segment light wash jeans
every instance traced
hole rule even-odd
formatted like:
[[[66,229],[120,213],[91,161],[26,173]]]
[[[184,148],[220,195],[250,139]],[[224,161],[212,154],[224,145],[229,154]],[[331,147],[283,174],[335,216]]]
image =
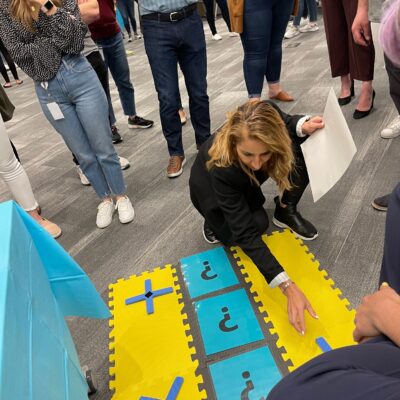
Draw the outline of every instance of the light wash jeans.
[[[119,160],[112,143],[112,136],[108,116],[108,105],[106,95],[94,70],[84,56],[68,55],[63,58],[59,69],[55,77],[47,82],[35,82],[36,92],[45,115],[50,123],[63,138],[71,152],[75,154],[81,168],[99,197],[102,199],[112,194],[121,195],[125,193],[125,185],[120,166]],[[47,104],[56,102],[64,115],[64,119],[54,119]]]
[[[3,120],[0,115],[0,176],[6,183],[16,200],[24,210],[29,211],[35,210],[38,206],[38,205],[33,194],[30,182],[24,169],[15,156],[9,140]]]
[[[106,39],[97,40],[96,43],[102,52],[104,60],[111,73],[117,87],[124,114],[128,116],[135,116],[136,114],[134,91],[134,88],[130,79],[130,72],[121,31],[115,35]]]

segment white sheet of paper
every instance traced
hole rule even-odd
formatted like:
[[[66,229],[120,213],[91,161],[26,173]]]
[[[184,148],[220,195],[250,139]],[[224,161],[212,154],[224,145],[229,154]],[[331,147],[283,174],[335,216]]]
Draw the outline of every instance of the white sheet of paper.
[[[357,150],[350,131],[339,105],[333,89],[331,88],[328,97],[323,117],[325,123],[325,127],[319,131],[311,135],[301,146],[307,167],[310,180],[310,184],[314,202],[318,201],[321,197],[325,194],[337,183],[349,166]]]
[[[47,103],[47,106],[54,120],[57,120],[64,119],[64,116],[59,106],[56,102],[51,102],[53,103]]]

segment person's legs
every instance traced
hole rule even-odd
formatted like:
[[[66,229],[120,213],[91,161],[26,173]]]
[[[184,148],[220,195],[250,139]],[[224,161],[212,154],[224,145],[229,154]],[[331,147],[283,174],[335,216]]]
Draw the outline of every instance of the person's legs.
[[[312,22],[316,22],[317,20],[317,5],[316,0],[306,0],[306,4],[308,11],[309,17],[309,21]]]
[[[131,32],[129,20],[128,9],[128,5],[127,0],[117,0],[117,6],[122,18],[124,25],[125,28],[129,36],[130,38],[131,36]]]
[[[160,105],[160,116],[163,133],[166,139],[170,156],[184,156],[182,140],[182,129],[178,112],[180,104],[180,98],[177,69],[178,59],[177,49],[179,41],[178,28],[182,21],[174,23],[166,22],[161,22],[143,19],[143,31],[145,48],[151,69]]]
[[[6,87],[11,86],[10,80],[5,66],[3,60],[2,56],[0,54],[0,72],[6,82],[5,88]]]
[[[260,0],[250,0],[245,2],[243,22],[244,26],[241,38],[244,51],[244,59],[243,63],[244,75],[249,98],[259,99],[261,96],[266,68],[268,51],[269,49],[272,23],[272,9],[270,1]]]
[[[205,0],[203,1],[206,11],[206,16],[209,27],[213,36],[217,34],[217,30],[215,25],[215,21],[214,12],[215,12],[214,7],[214,0]]]
[[[266,400],[280,400],[285,399],[296,400],[313,399],[336,400],[340,399],[353,400],[398,400],[400,389],[400,349],[390,341],[379,338],[369,343],[342,348],[327,352],[317,357],[300,367],[280,381],[272,390]]]
[[[299,28],[305,5],[305,1],[307,0],[299,0],[299,6],[297,15],[294,17],[293,22],[293,26]]]
[[[383,282],[388,282],[391,287],[399,293],[400,293],[400,229],[400,184],[397,184],[389,200],[388,210],[386,219],[385,242],[383,259],[381,269],[379,285]]]
[[[129,19],[132,26],[133,31],[136,36],[137,33],[137,26],[135,16],[134,4],[134,0],[127,0],[127,10]]]
[[[191,16],[182,21],[180,33],[181,37],[181,44],[178,49],[178,55],[179,63],[183,73],[189,97],[189,106],[192,124],[195,132],[196,144],[199,146],[210,137],[210,126],[209,99],[207,93],[207,69],[206,46],[202,21],[196,11]]]
[[[219,7],[221,11],[222,16],[227,26],[229,31],[231,32],[230,20],[228,7],[227,4],[227,0],[216,0]]]
[[[5,59],[14,78],[17,82],[18,83],[20,83],[20,80],[17,71],[16,66],[10,55],[8,51],[5,47],[1,40],[0,41],[0,50],[2,54],[3,54]]]

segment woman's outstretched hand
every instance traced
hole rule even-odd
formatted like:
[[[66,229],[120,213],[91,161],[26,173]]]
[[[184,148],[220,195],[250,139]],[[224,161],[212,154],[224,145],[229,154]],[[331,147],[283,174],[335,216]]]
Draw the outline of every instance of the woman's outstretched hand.
[[[323,128],[324,127],[324,123],[323,118],[319,116],[311,117],[308,121],[304,122],[301,128],[303,134],[311,135],[312,134],[316,131]]]
[[[283,292],[286,296],[288,300],[288,311],[289,321],[293,326],[300,334],[304,335],[306,331],[304,314],[305,310],[314,318],[319,319],[306,297],[300,289],[292,282]]]

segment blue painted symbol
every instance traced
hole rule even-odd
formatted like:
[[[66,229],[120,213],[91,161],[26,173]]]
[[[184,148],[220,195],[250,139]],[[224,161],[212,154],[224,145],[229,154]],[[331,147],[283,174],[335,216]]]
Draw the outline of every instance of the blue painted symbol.
[[[328,343],[323,337],[318,337],[316,340],[317,345],[318,345],[323,352],[327,352],[333,349],[331,347]]]
[[[180,260],[183,276],[189,292],[191,299],[207,294],[230,287],[239,283],[237,277],[223,248],[219,247],[214,249],[193,255]]]
[[[171,387],[165,400],[176,400],[180,390],[183,384],[184,380],[182,377],[176,377]],[[142,396],[138,399],[141,400],[160,400],[160,399],[149,397]]]
[[[206,261],[202,263],[205,265],[205,269],[203,270],[201,274],[201,278],[204,280],[212,280],[218,277],[218,274],[214,274],[212,275],[208,274],[211,272],[211,266],[210,266],[208,261]]]
[[[209,365],[209,369],[215,391],[217,400],[227,400],[238,399],[242,400],[257,399],[264,400],[272,389],[281,380],[281,375],[277,367],[270,351],[265,345],[259,348]]]
[[[219,323],[219,327],[221,331],[226,332],[231,332],[236,330],[237,328],[238,330],[238,326],[237,324],[229,327],[227,324],[231,319],[231,317],[229,313],[228,312],[228,307],[224,307],[220,310],[224,313],[224,318]]]
[[[168,294],[173,292],[173,288],[169,287],[162,289],[157,290],[153,290],[152,287],[151,279],[145,279],[145,290],[144,294],[143,294],[128,298],[125,300],[125,304],[128,305],[136,303],[142,301],[146,301],[146,309],[148,315],[154,313],[154,305],[153,298],[163,295]]]

